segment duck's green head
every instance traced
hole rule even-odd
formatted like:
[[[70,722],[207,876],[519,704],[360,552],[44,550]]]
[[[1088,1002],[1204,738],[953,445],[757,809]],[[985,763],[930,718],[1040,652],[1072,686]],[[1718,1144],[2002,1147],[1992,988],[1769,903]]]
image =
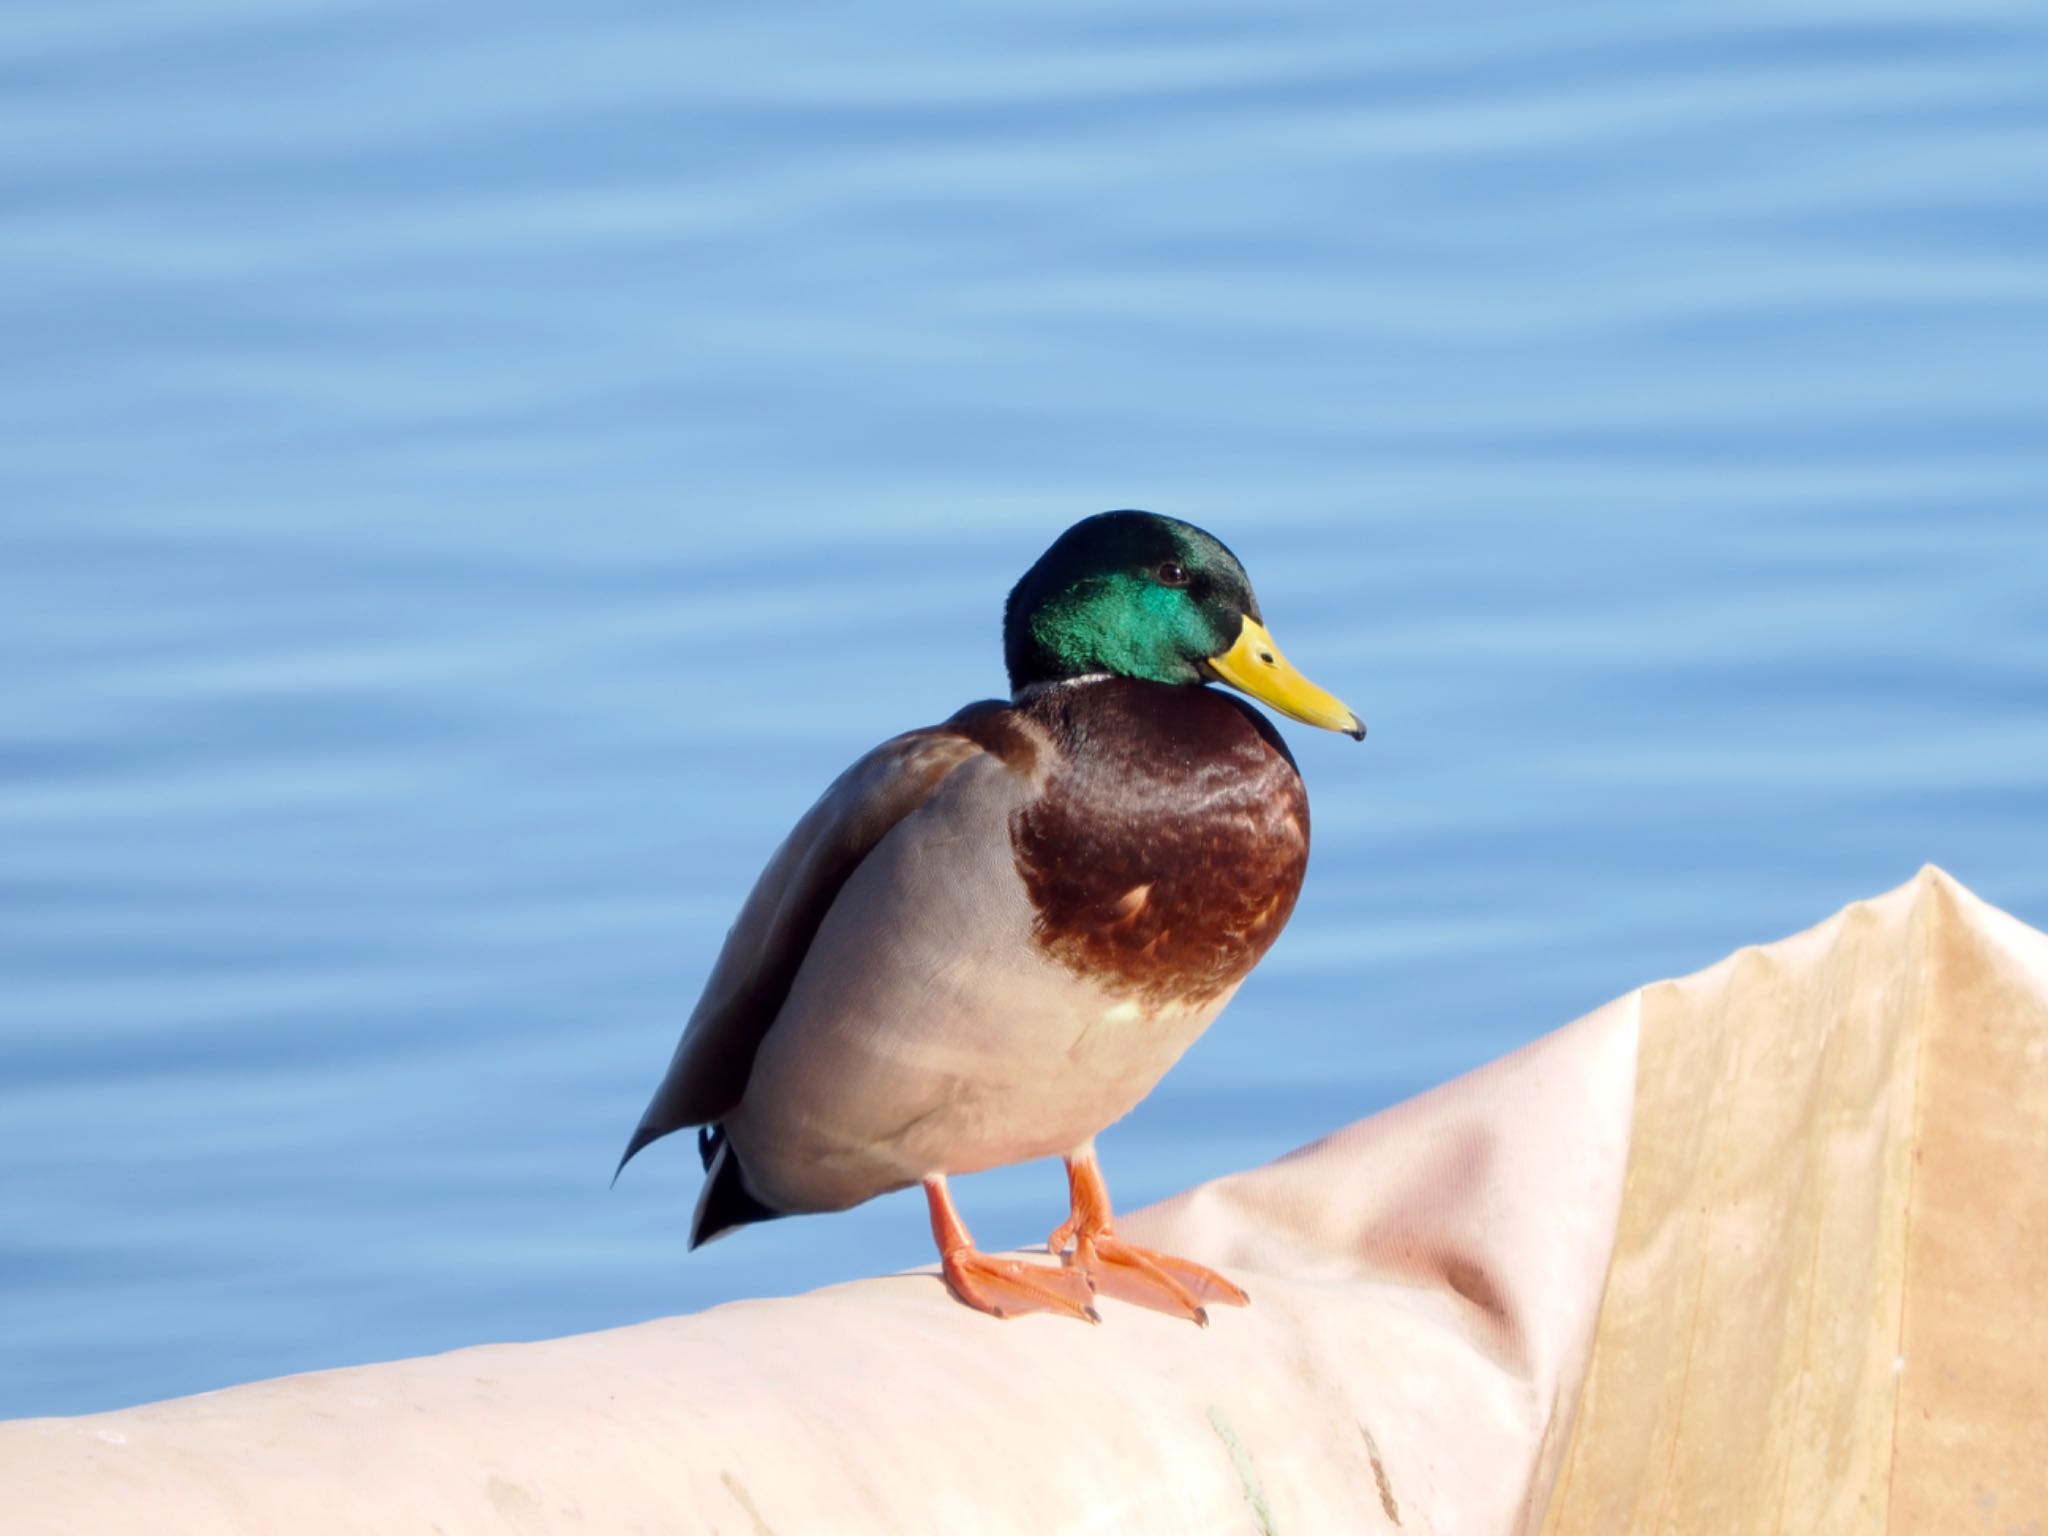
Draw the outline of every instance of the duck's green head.
[[[1212,535],[1188,523],[1144,511],[1105,512],[1079,522],[1062,534],[1011,591],[1005,611],[1005,657],[1013,690],[1101,673],[1178,685],[1222,681],[1303,722],[1363,738],[1366,729],[1351,710],[1293,669],[1265,629],[1248,577],[1232,552]]]

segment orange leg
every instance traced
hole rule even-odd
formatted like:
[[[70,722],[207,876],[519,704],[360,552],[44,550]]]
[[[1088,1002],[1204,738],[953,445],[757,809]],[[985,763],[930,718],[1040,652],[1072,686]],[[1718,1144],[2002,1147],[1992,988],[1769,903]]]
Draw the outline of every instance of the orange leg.
[[[1089,1276],[1099,1293],[1208,1325],[1205,1304],[1249,1305],[1248,1295],[1218,1273],[1187,1260],[1127,1243],[1115,1238],[1108,1194],[1091,1146],[1066,1158],[1072,1214],[1048,1239],[1048,1248],[1057,1255],[1072,1245],[1070,1264]]]
[[[953,1294],[968,1306],[1001,1318],[1043,1311],[1099,1323],[1100,1317],[1090,1302],[1093,1288],[1085,1273],[1070,1269],[1053,1269],[1019,1260],[999,1258],[978,1251],[953,1205],[943,1175],[935,1175],[922,1181],[928,1200],[934,1238],[941,1254],[944,1277]]]

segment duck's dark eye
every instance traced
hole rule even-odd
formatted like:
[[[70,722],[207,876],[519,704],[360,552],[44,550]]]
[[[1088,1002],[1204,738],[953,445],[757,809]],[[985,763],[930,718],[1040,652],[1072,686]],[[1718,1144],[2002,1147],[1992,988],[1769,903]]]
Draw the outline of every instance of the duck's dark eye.
[[[1186,570],[1179,562],[1167,561],[1161,563],[1156,569],[1156,577],[1161,584],[1173,588],[1185,588],[1188,584],[1188,576]]]

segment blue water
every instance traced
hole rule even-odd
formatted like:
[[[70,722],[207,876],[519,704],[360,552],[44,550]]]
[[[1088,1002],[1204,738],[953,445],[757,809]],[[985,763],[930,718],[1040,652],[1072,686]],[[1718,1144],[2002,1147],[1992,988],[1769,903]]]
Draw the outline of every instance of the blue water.
[[[1269,5],[712,6],[12,0],[0,34],[0,1415],[88,1410],[308,1368],[605,1326],[922,1262],[930,1250],[915,1195],[683,1252],[695,1162],[678,1138],[605,1184],[745,886],[799,809],[866,745],[1001,687],[996,621],[1007,583],[1075,516],[1129,504],[1191,517],[1235,545],[1289,653],[1368,718],[1367,745],[1291,730],[1315,802],[1316,858],[1294,926],[1218,1027],[1102,1149],[1127,1205],[1270,1156],[1514,1046],[1637,984],[1799,928],[1934,861],[2027,920],[2048,926],[2048,16],[2025,4]],[[965,1211],[989,1244],[1037,1240],[1063,1208],[1055,1166],[966,1180]]]

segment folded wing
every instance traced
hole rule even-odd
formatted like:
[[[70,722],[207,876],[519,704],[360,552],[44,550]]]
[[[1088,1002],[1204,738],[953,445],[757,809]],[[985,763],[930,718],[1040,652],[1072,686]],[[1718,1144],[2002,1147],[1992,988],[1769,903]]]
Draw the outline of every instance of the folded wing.
[[[857,866],[894,826],[920,807],[951,772],[984,749],[955,725],[974,711],[965,711],[947,724],[905,733],[877,747],[846,770],[797,824],[764,870],[731,929],[673,1058],[622,1158],[620,1169],[644,1146],[675,1130],[713,1123],[740,1103],[759,1047],[774,1023],[821,923]]]

